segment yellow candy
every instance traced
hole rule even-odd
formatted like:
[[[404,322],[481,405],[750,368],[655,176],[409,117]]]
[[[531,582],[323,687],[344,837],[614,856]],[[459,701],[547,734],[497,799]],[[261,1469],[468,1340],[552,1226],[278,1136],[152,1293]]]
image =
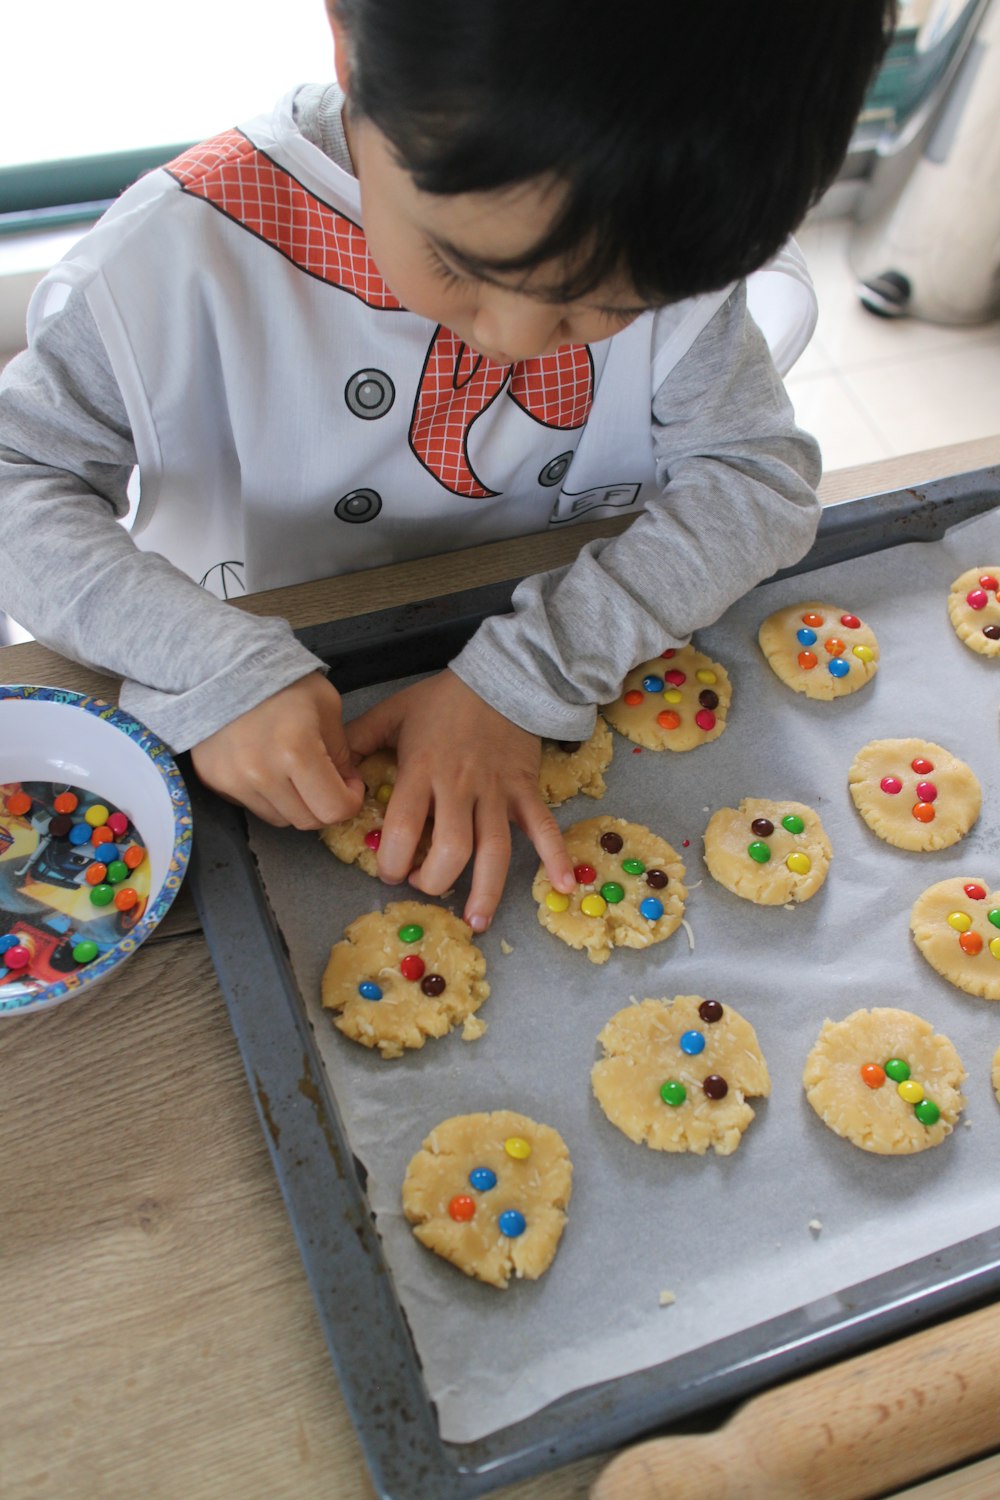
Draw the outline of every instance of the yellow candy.
[[[532,1150],[531,1144],[523,1138],[517,1137],[509,1137],[504,1142],[504,1151],[512,1158],[516,1160],[525,1160],[530,1157]]]
[[[960,933],[966,932],[972,926],[972,918],[966,913],[956,911],[949,914],[946,919],[949,926]]]
[[[378,787],[375,795],[377,800],[384,805],[388,803],[392,794],[393,789],[391,785],[387,783],[383,783]]]
[[[695,674],[698,681],[707,684],[714,684],[717,680],[717,674],[713,671],[709,669],[698,669]]]
[[[600,896],[596,894],[589,894],[582,899],[581,904],[581,911],[585,914],[592,917],[598,917],[604,914],[607,904],[605,900]]]
[[[871,648],[865,645],[858,645],[852,647],[852,654],[864,663],[867,663],[873,660],[874,654]]]
[[[107,823],[109,815],[109,809],[105,806],[101,804],[94,804],[84,813],[85,820],[90,826],[95,827],[102,826]]]
[[[545,897],[545,903],[549,910],[556,912],[560,912],[564,911],[568,908],[570,903],[568,895],[552,890],[547,893]]]
[[[662,695],[665,700],[670,703],[676,703],[682,700],[682,693],[676,688],[665,689]]]
[[[896,1088],[899,1095],[906,1103],[917,1104],[924,1098],[924,1091],[921,1085],[914,1080],[910,1079],[899,1083]]]
[[[788,869],[794,873],[799,874],[807,874],[811,867],[811,862],[805,854],[798,852],[791,854],[787,857],[785,862]]]
[[[1000,936],[991,940],[988,945],[990,952],[994,958],[1000,960]]]

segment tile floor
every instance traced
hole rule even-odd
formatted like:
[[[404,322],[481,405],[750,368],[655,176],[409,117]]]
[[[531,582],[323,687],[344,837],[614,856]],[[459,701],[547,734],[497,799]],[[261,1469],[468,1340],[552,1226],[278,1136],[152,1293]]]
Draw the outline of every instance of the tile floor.
[[[1000,433],[1000,320],[969,328],[944,327],[913,319],[885,320],[866,312],[856,297],[849,255],[852,225],[849,219],[816,219],[807,223],[797,236],[817,288],[820,311],[816,335],[785,380],[800,424],[818,437],[826,471]]]

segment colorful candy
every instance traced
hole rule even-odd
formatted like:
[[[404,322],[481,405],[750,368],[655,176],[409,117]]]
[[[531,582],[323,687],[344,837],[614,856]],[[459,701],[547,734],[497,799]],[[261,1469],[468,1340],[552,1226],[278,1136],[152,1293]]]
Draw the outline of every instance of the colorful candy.
[[[852,614],[845,614],[840,617],[840,622],[845,628],[852,629],[859,629],[861,625],[860,619]]]
[[[647,920],[651,922],[655,922],[663,916],[664,910],[663,904],[656,898],[648,897],[641,902],[639,909],[642,916]]]
[[[75,811],[78,805],[78,798],[74,792],[66,791],[59,794],[54,798],[53,805],[57,814],[70,814]]]
[[[504,1140],[504,1149],[507,1155],[515,1160],[522,1161],[526,1160],[532,1155],[532,1147],[530,1142],[522,1137],[512,1136]]]
[[[701,708],[695,714],[695,724],[706,733],[715,727],[716,721],[716,715],[707,709]]]
[[[379,1001],[383,996],[383,992],[379,985],[372,981],[363,981],[358,985],[358,990],[361,997],[369,1001]]]
[[[663,679],[657,676],[650,675],[642,679],[643,688],[647,693],[661,692],[664,686]]]
[[[814,669],[817,665],[818,660],[815,654],[809,650],[802,650],[797,657],[797,661],[800,668],[804,671],[808,671]]]
[[[610,904],[617,904],[623,900],[625,893],[623,886],[616,882],[607,882],[601,885],[600,893],[604,900]]]
[[[866,1086],[873,1090],[881,1088],[886,1080],[886,1074],[882,1066],[876,1063],[867,1063],[862,1065],[860,1071],[861,1077]]]
[[[668,884],[668,877],[665,872],[657,868],[651,868],[645,872],[645,878],[647,885],[653,889],[664,889]]]
[[[497,1175],[488,1167],[476,1167],[471,1170],[469,1174],[470,1185],[479,1192],[491,1191],[497,1184]]]
[[[409,944],[419,941],[424,936],[424,929],[418,924],[412,923],[401,926],[397,934],[398,938],[403,942]]]
[[[720,1021],[724,1013],[724,1008],[721,1003],[713,999],[705,999],[699,1004],[698,1011],[700,1018],[709,1025]]]
[[[599,842],[601,847],[608,853],[616,853],[620,852],[623,846],[623,838],[616,832],[612,831],[608,831],[601,835]]]
[[[507,1238],[517,1238],[526,1231],[526,1219],[518,1210],[510,1209],[500,1214],[498,1218],[498,1227],[502,1235]]]
[[[585,863],[581,863],[574,867],[574,875],[577,882],[584,885],[589,885],[594,883],[596,879],[596,869],[592,865]]]
[[[84,818],[91,828],[97,828],[107,823],[111,811],[104,805],[96,802],[85,811]]]
[[[545,897],[545,905],[549,910],[557,913],[567,910],[570,904],[569,896],[561,892],[550,890]]]
[[[25,816],[32,808],[32,798],[26,793],[22,791],[16,791],[5,798],[5,808],[12,815],[18,817]]]
[[[666,1080],[660,1088],[660,1096],[664,1103],[671,1107],[678,1107],[685,1102],[687,1095],[684,1085],[679,1080]]]
[[[902,782],[900,778],[895,776],[890,775],[883,778],[880,782],[880,787],[883,792],[888,795],[896,795],[900,793],[902,789]]]
[[[771,850],[767,843],[761,840],[754,840],[748,846],[747,851],[751,859],[758,863],[763,864],[768,862],[771,857]]]
[[[423,976],[420,983],[421,991],[429,997],[436,997],[445,991],[446,983],[445,978],[436,972]]]
[[[831,675],[838,679],[846,677],[849,674],[850,666],[848,662],[837,656],[828,663],[828,670]]]
[[[728,1094],[728,1083],[722,1075],[710,1074],[704,1079],[702,1087],[706,1096],[713,1100],[720,1100]]]
[[[423,959],[416,955],[408,955],[402,959],[399,966],[401,974],[408,980],[415,982],[423,977],[426,967]]]
[[[912,770],[919,775],[928,775],[933,771],[934,767],[932,762],[926,758],[922,757],[917,757],[911,763]]]
[[[804,820],[797,814],[792,813],[785,815],[782,819],[782,825],[786,831],[793,835],[799,835],[804,831],[805,825]]]
[[[93,961],[98,955],[99,950],[97,944],[91,940],[85,939],[77,943],[72,950],[73,960],[80,964],[85,964]]]
[[[704,1050],[706,1043],[703,1033],[696,1030],[690,1030],[681,1035],[679,1044],[682,1051],[686,1054],[692,1056],[698,1055]]]
[[[644,699],[644,695],[641,691],[633,689],[625,692],[623,697],[623,701],[626,706],[633,707],[641,705]]]
[[[803,875],[808,873],[811,868],[811,862],[806,854],[799,852],[793,852],[787,856],[785,863],[787,868],[794,874]]]
[[[972,918],[966,913],[958,911],[954,911],[947,916],[946,921],[954,930],[960,933],[968,931],[972,924]]]
[[[814,645],[817,640],[816,632],[808,628],[801,628],[796,632],[798,642],[804,647],[808,647]]]
[[[596,893],[590,893],[581,900],[580,909],[585,915],[596,918],[604,915],[607,905],[605,899]]]
[[[463,1223],[471,1221],[475,1217],[476,1206],[474,1201],[469,1195],[455,1195],[448,1205],[449,1216],[456,1222]]]
[[[888,1078],[897,1083],[902,1082],[909,1079],[911,1070],[905,1060],[894,1057],[887,1060],[884,1065],[884,1071]]]
[[[668,731],[676,730],[680,725],[680,715],[672,710],[662,710],[657,715],[657,722],[660,727]]]
[[[641,860],[634,858],[628,858],[622,861],[622,868],[628,875],[639,875],[645,872],[645,866]]]
[[[376,850],[379,848],[382,834],[380,829],[372,829],[364,835],[364,843],[369,849]]]

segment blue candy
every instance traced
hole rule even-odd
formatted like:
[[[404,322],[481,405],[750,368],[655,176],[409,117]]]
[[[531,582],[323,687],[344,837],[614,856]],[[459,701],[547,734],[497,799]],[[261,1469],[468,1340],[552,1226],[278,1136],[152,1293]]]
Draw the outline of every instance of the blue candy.
[[[84,822],[80,822],[73,825],[69,833],[68,838],[70,843],[77,846],[91,842],[92,830],[90,825]]]
[[[15,934],[8,934],[0,937],[0,954],[4,953],[20,944],[20,939]]]
[[[654,675],[646,676],[642,681],[642,686],[648,692],[652,693],[662,691],[664,686],[663,679]]]
[[[469,1174],[469,1181],[472,1187],[481,1192],[487,1192],[494,1188],[497,1182],[496,1174],[491,1169],[484,1167],[476,1167]]]
[[[663,904],[657,898],[651,897],[647,897],[640,904],[640,913],[649,921],[655,921],[662,917],[664,910]]]
[[[523,1215],[517,1210],[509,1209],[500,1214],[498,1221],[498,1226],[502,1235],[509,1238],[519,1237],[525,1231],[526,1221]]]
[[[120,852],[118,846],[108,842],[96,846],[101,862],[108,864],[121,858]]]
[[[849,663],[841,658],[835,658],[829,662],[828,667],[830,674],[837,678],[842,678],[849,674],[850,667]]]
[[[370,981],[363,981],[358,985],[359,994],[368,1001],[377,1001],[381,999],[383,995],[382,989],[376,984]]]
[[[700,1031],[694,1030],[689,1030],[680,1037],[680,1048],[685,1054],[694,1056],[700,1054],[704,1049],[706,1044],[704,1035]]]
[[[817,638],[816,634],[813,630],[806,628],[802,628],[797,631],[797,639],[802,646],[811,646],[815,643]]]

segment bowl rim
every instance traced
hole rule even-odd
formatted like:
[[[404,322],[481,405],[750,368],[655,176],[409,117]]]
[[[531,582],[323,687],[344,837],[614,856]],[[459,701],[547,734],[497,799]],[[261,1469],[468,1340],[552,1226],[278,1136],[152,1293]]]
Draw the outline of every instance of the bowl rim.
[[[141,919],[124,937],[97,960],[38,993],[5,999],[0,987],[0,1017],[44,1009],[93,986],[140,946],[165,916],[180,889],[189,861],[192,835],[192,811],[187,787],[169,749],[147,726],[103,699],[68,689],[32,684],[0,684],[0,701],[11,700],[46,702],[89,712],[127,736],[151,760],[165,786],[172,807],[174,838],[167,874],[155,899],[150,900]]]

